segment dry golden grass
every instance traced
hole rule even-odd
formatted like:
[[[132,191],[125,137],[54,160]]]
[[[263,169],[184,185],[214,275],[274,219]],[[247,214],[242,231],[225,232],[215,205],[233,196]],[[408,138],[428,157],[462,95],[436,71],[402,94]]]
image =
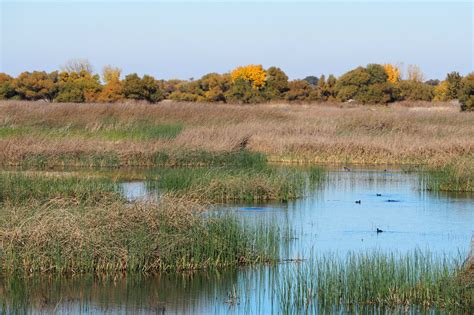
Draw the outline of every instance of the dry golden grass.
[[[252,105],[206,104],[166,102],[155,105],[139,104],[54,104],[10,101],[0,103],[0,127],[7,131],[24,128],[22,133],[8,132],[0,136],[0,163],[6,165],[16,165],[29,158],[39,156],[56,164],[66,163],[60,156],[76,157],[93,156],[100,160],[110,155],[117,165],[146,165],[153,164],[152,156],[158,152],[171,152],[195,150],[203,150],[211,152],[226,152],[235,150],[244,139],[248,138],[247,149],[267,154],[269,161],[383,164],[443,164],[455,158],[474,154],[474,113],[460,113],[457,106],[441,103],[428,107],[423,104],[396,104],[389,106],[349,106],[345,104],[322,104],[300,105],[276,104]],[[173,139],[122,139],[108,140],[93,135],[101,130],[124,130],[133,126],[153,126],[165,124],[180,124],[185,128]],[[52,136],[44,130],[62,130],[62,136]]]

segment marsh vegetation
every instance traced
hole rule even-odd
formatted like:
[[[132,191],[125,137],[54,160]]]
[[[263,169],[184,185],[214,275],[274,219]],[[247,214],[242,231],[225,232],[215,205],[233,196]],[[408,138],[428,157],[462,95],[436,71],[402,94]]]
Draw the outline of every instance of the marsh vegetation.
[[[472,276],[452,252],[468,242],[471,195],[473,188],[474,116],[448,107],[432,108],[397,105],[390,107],[363,107],[346,105],[290,106],[283,104],[249,107],[233,105],[170,103],[157,106],[138,104],[52,104],[0,102],[0,162],[4,169],[0,174],[0,270],[2,286],[10,291],[5,296],[7,306],[13,303],[9,294],[29,277],[88,277],[125,278],[179,276],[203,273],[209,278],[212,273],[245,275],[263,282],[256,286],[274,297],[261,297],[265,311],[268,303],[283,313],[340,308],[344,309],[391,308],[467,310],[472,306]],[[237,309],[239,304],[258,305],[251,296],[253,283],[233,277],[226,287],[218,288],[222,302],[233,300]],[[127,198],[123,182],[140,182],[155,198]],[[449,251],[443,258],[423,250],[398,255],[387,249],[398,247],[403,253],[417,245],[431,245],[437,254]],[[382,164],[381,169],[362,173],[351,163]],[[312,164],[317,162],[339,163],[335,172]],[[408,173],[391,171],[389,163],[403,164]],[[353,253],[344,257],[329,254],[334,247]],[[428,230],[412,231],[415,223],[437,231],[433,237]],[[361,249],[387,246],[384,252],[365,252]],[[446,212],[452,202],[462,211]],[[271,162],[297,163],[302,165],[276,165]],[[380,227],[384,232],[380,236],[374,231]],[[403,203],[399,207],[388,199]],[[363,200],[355,208],[354,200]],[[435,209],[427,215],[425,208]],[[121,172],[130,166],[130,173]],[[312,252],[314,246],[322,252]]]

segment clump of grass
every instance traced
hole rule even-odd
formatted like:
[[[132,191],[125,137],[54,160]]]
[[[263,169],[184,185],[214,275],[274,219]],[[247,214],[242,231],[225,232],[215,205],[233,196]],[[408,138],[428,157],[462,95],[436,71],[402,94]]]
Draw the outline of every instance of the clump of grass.
[[[433,256],[433,254],[416,251],[405,255],[385,254],[377,252],[355,254],[349,253],[345,260],[331,255],[325,255],[313,257],[306,263],[299,265],[292,265],[285,269],[283,276],[277,291],[282,310],[287,313],[293,313],[303,310],[318,308],[359,307],[370,306],[400,308],[413,307],[432,308],[472,309],[473,303],[473,288],[465,285],[458,277],[462,272],[462,267],[459,261]]]
[[[211,215],[205,216],[199,211],[201,207],[194,203],[181,199],[162,197],[159,203],[143,203],[125,204],[120,202],[103,205],[81,207],[61,206],[51,204],[19,206],[8,204],[0,208],[0,259],[1,273],[95,273],[177,271],[184,271],[232,266],[277,260],[280,234],[276,225],[260,225],[248,226],[232,215]]]
[[[122,200],[120,186],[111,179],[104,177],[82,177],[73,175],[46,173],[0,172],[0,203],[8,203],[17,204],[28,203],[32,201],[45,202],[55,199],[63,199],[80,204],[94,204],[102,202],[105,200]]]
[[[107,129],[98,131],[96,136],[109,140],[119,140],[123,139],[142,140],[169,139],[173,139],[182,131],[183,127],[181,124],[165,124],[161,125],[143,125],[131,126],[124,128]],[[94,136],[94,133],[91,133],[91,136]]]
[[[276,167],[242,168],[227,168],[178,169],[169,169],[160,173],[157,180],[148,181],[149,189],[160,189],[196,200],[211,202],[260,202],[272,200],[276,200],[284,202],[304,196],[309,181],[313,183],[321,178],[322,170],[314,168],[308,172],[292,168]]]
[[[206,166],[210,167],[223,166],[228,166],[242,168],[258,168],[265,167],[267,163],[265,155],[260,153],[252,152],[245,150],[234,151],[210,152],[202,150],[176,150],[171,152],[162,151],[154,153],[152,158],[155,165],[170,166],[199,166],[201,167]]]
[[[466,192],[474,192],[474,158],[464,157],[466,158],[459,158],[438,168],[430,168],[425,176],[422,177],[421,185],[423,189],[431,191],[443,191]]]

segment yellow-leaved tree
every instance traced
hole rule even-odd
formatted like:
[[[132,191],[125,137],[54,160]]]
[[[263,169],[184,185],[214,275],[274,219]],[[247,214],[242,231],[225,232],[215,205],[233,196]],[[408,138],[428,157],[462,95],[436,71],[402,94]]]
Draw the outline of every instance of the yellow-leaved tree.
[[[266,72],[261,65],[250,65],[238,67],[231,72],[231,78],[234,83],[240,79],[251,83],[252,87],[257,89],[261,88],[265,85],[266,77]]]
[[[102,102],[115,102],[120,101],[124,98],[123,89],[123,85],[121,81],[120,82],[121,69],[108,66],[103,67],[103,74],[102,74],[105,85],[102,90],[97,99],[97,101]]]
[[[384,69],[387,75],[388,76],[387,81],[391,83],[395,83],[399,81],[400,79],[401,74],[400,70],[397,66],[390,64],[385,64],[384,67]]]
[[[437,101],[446,101],[450,98],[448,98],[448,93],[449,83],[445,80],[446,81],[442,81],[441,83],[434,87],[434,100]]]

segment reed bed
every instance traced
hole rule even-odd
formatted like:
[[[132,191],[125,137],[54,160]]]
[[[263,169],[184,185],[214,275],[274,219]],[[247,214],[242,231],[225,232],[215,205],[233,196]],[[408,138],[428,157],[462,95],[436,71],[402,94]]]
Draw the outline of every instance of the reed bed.
[[[235,202],[261,202],[273,200],[284,202],[304,196],[308,188],[313,187],[322,181],[326,173],[323,169],[314,167],[304,170],[292,168],[262,166],[257,167],[244,168],[236,167],[185,169],[170,169],[161,171],[156,180],[147,181],[148,190],[162,190],[199,201],[218,203]]]
[[[346,104],[320,104],[302,105],[274,104],[245,106],[225,104],[197,104],[168,102],[156,105],[136,104],[51,104],[28,102],[5,101],[0,103],[0,165],[72,165],[89,166],[162,165],[164,156],[170,165],[181,156],[187,156],[186,163],[197,156],[186,152],[202,151],[212,155],[244,149],[265,154],[270,161],[312,163],[419,164],[439,165],[447,163],[455,158],[474,155],[474,115],[470,113],[459,113],[457,107],[436,104],[429,107],[400,105],[380,106],[350,106]],[[153,128],[168,128],[168,131],[153,131]]]
[[[182,198],[164,197],[157,203],[140,203],[126,204],[118,202],[101,205],[73,207],[54,201],[44,204],[32,202],[28,205],[20,206],[6,203],[0,209],[0,274],[24,273],[50,273],[57,274],[137,272],[182,271],[217,268],[262,262],[277,261],[279,252],[280,232],[276,224],[248,226],[232,215],[202,215],[202,206]]]
[[[429,191],[441,191],[464,192],[474,192],[474,157],[468,157],[466,158],[459,158],[437,168],[429,168],[427,172],[422,176],[421,187]]]
[[[417,250],[412,253],[404,254],[384,254],[379,252],[361,253],[357,254],[349,253],[345,259],[329,254],[311,257],[307,262],[297,265],[291,265],[283,270],[281,279],[277,289],[277,296],[283,313],[290,313],[311,312],[315,310],[351,310],[378,309],[386,307],[403,311],[437,308],[443,308],[460,311],[472,310],[474,305],[474,288],[471,284],[461,281],[460,276],[464,271],[461,260],[449,259],[422,252]]]

